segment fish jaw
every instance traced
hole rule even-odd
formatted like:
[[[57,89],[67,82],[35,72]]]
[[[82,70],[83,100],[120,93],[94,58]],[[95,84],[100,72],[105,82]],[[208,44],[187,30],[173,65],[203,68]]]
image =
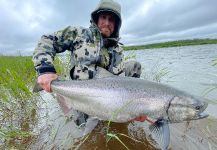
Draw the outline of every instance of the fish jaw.
[[[197,120],[206,118],[210,115],[209,114],[202,112],[204,113],[199,113],[198,115],[191,119],[192,120]]]

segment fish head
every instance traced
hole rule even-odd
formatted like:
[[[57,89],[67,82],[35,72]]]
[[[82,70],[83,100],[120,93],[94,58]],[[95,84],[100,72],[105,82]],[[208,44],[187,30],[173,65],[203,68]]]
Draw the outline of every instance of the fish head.
[[[197,99],[192,96],[188,96],[184,95],[186,96],[176,96],[171,99],[168,109],[167,114],[168,112],[168,119],[172,122],[178,122],[194,120],[202,119],[208,117],[208,114],[204,113],[204,110],[207,108],[208,104],[208,103]]]

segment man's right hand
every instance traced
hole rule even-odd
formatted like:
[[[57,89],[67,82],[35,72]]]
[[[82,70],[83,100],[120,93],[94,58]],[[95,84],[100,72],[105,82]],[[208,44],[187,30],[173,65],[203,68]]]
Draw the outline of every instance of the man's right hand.
[[[46,73],[48,74],[43,74],[39,76],[38,77],[37,81],[40,86],[46,91],[48,92],[52,92],[51,88],[50,84],[51,86],[51,81],[52,81],[58,78],[58,75],[54,73]]]

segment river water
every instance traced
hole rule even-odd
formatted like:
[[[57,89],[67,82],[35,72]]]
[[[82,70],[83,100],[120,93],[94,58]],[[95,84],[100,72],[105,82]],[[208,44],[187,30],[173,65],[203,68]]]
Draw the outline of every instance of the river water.
[[[196,96],[203,97],[204,100],[210,102],[206,112],[211,115],[206,119],[190,122],[190,124],[184,123],[170,125],[171,133],[171,140],[170,145],[171,149],[196,149],[217,149],[217,92],[213,91],[207,94],[208,89],[217,84],[217,66],[212,66],[212,61],[217,58],[217,45],[203,45],[201,46],[190,46],[170,48],[153,49],[145,50],[129,51],[125,52],[125,55],[135,55],[135,59],[141,63],[143,68],[142,78],[153,80],[153,77],[163,83],[165,83],[177,88],[183,90]],[[70,117],[65,117],[59,107],[52,95],[42,92],[41,95],[43,99],[47,103],[42,103],[39,114],[40,114],[39,125],[40,125],[36,130],[40,131],[38,138],[30,147],[30,149],[66,149],[70,148],[75,149],[137,149],[155,149],[153,145],[153,141],[147,138],[149,136],[146,123],[128,123],[122,124],[112,123],[110,127],[110,133],[112,133],[113,137],[110,141],[107,141],[106,130],[107,132],[107,122],[100,123],[94,131],[86,137],[80,138],[82,134],[83,130],[76,127]],[[165,76],[159,74],[163,72],[167,72]],[[117,137],[125,144],[123,145],[116,137]]]

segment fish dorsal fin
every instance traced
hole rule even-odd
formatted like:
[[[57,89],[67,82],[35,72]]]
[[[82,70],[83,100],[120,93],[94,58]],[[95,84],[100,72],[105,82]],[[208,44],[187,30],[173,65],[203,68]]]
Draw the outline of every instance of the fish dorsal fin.
[[[96,73],[95,78],[103,78],[115,76],[115,75],[112,74],[112,73],[101,67],[97,67],[97,69]]]
[[[168,123],[167,121],[163,119],[158,119],[160,120],[157,120],[154,124],[150,125],[149,129],[150,129],[152,137],[158,144],[162,150],[167,150],[169,146],[170,138],[170,133]]]

